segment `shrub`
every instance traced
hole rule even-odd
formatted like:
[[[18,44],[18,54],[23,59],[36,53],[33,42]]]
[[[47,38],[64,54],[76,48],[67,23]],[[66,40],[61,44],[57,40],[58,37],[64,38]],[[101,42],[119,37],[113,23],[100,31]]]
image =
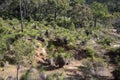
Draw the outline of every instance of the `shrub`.
[[[0,41],[0,63],[3,63],[5,61],[4,59],[5,55],[6,57],[7,47],[4,41]],[[1,64],[0,64],[1,67],[3,65]]]
[[[59,17],[57,20],[57,25],[63,27],[64,27],[71,30],[75,30],[75,26],[71,21],[69,18]]]
[[[110,46],[110,44],[112,41],[112,39],[110,38],[105,38],[103,39],[98,41],[98,43],[103,44],[101,45],[106,45]]]
[[[112,48],[111,52],[115,53],[116,54],[120,55],[120,47],[116,47],[118,48]]]
[[[105,64],[101,61],[94,61],[94,62],[90,60],[86,60],[85,62],[84,60],[82,64],[85,66],[81,66],[79,67],[81,72],[82,72],[82,74],[84,78],[83,80],[107,80],[106,77],[102,76],[99,75],[102,75],[98,72],[103,72],[104,74],[104,69],[107,68]]]
[[[25,58],[26,58],[26,60],[32,61],[34,56],[34,47],[32,43],[32,42],[27,41],[23,40],[17,40],[14,44],[14,49],[15,59],[17,63],[22,63]]]
[[[48,49],[50,52],[54,50],[53,49],[56,47],[54,45],[50,45],[50,47]]]
[[[66,50],[62,47],[59,47],[57,51],[58,53],[62,53]]]
[[[13,43],[24,35],[25,34],[19,33],[13,33],[15,34],[5,35],[4,37],[6,41],[8,44],[12,44]]]
[[[90,57],[94,58],[95,54],[96,53],[94,49],[90,47],[88,47],[87,49],[86,47],[86,52]]]

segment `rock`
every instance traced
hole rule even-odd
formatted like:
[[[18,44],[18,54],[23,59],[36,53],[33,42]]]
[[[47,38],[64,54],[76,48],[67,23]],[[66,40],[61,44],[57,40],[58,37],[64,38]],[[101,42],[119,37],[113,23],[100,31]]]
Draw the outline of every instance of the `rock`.
[[[41,80],[47,80],[47,75],[43,73],[38,74],[40,75]]]
[[[33,68],[30,68],[29,71],[30,73],[35,72],[37,72],[37,69]]]
[[[20,69],[19,72],[21,73],[25,73],[26,70],[24,69]]]
[[[111,77],[112,75],[110,71],[109,70],[109,69],[101,67],[100,66],[98,72],[97,70],[97,75],[107,77]]]
[[[65,63],[65,65],[69,65],[70,63],[70,59],[64,59]]]
[[[114,48],[119,48],[120,46],[120,45],[113,45]]]
[[[49,64],[47,65],[54,66],[55,66],[55,62],[53,58],[48,58],[50,59],[46,59],[46,62]]]
[[[9,66],[9,62],[6,61],[4,65],[4,67],[8,67]]]
[[[42,54],[45,56],[47,56],[47,52],[46,52],[45,48],[41,48]]]
[[[64,66],[64,69],[67,70],[78,70],[78,67],[71,66],[73,67],[70,66],[68,67],[69,66]]]
[[[38,48],[37,47],[36,52],[35,58],[37,62],[40,61],[40,62],[44,62],[47,56],[47,52],[46,52],[45,48]]]

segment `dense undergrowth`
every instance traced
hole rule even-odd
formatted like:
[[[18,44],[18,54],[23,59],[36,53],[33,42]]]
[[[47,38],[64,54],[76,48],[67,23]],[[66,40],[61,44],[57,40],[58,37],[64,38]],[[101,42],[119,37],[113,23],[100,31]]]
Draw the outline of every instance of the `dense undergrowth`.
[[[119,49],[114,48],[116,49],[111,48],[111,44],[114,43],[114,39],[110,38],[110,35],[104,34],[103,34],[105,29],[101,26],[97,27],[93,28],[95,27],[88,28],[88,27],[77,29],[74,26],[74,30],[69,29],[57,26],[57,24],[54,28],[53,25],[47,25],[45,22],[41,23],[37,22],[39,21],[34,21],[32,20],[31,22],[25,21],[24,24],[24,30],[22,33],[20,30],[20,24],[19,20],[15,19],[11,20],[3,20],[1,17],[0,19],[0,43],[0,66],[3,67],[5,66],[6,62],[6,61],[10,63],[8,64],[13,64],[15,65],[19,63],[19,64],[23,65],[27,65],[36,67],[36,64],[35,66],[34,61],[36,53],[35,54],[36,48],[39,46],[37,45],[38,43],[42,44],[40,46],[46,48],[47,53],[48,55],[47,57],[56,61],[58,62],[55,64],[60,65],[57,67],[62,67],[67,63],[62,63],[58,60],[66,60],[68,65],[70,60],[74,58],[80,60],[78,59],[87,58],[85,59],[90,58],[92,63],[86,62],[85,63],[86,66],[89,66],[89,69],[88,67],[80,68],[80,71],[85,69],[91,70],[91,67],[94,66],[95,70],[99,65],[97,64],[99,64],[103,67],[105,67],[101,64],[110,64],[105,62],[107,60],[101,57],[103,56],[99,56],[99,49],[97,50],[95,49],[95,45],[101,46],[100,47],[102,50],[103,48],[110,51],[111,55],[114,55],[114,59],[113,56],[110,56],[111,59],[114,64],[118,64],[115,66],[119,66]],[[120,67],[116,68],[115,73],[116,74],[118,75],[119,69],[119,68]],[[83,71],[86,76],[86,79],[88,79],[89,75],[87,76],[88,73],[85,73],[85,71]],[[93,78],[97,78],[94,74],[90,74]],[[48,77],[49,79],[47,80],[51,80],[54,75],[54,74],[52,76]],[[45,67],[43,67],[43,70],[48,69]],[[61,75],[60,80],[63,80],[62,76]],[[77,58],[77,57],[81,57],[82,58]]]
[[[0,3],[0,71],[4,72],[6,68],[10,65],[17,66],[17,71],[19,72],[20,65],[29,68],[24,73],[21,78],[21,80],[54,80],[52,79],[59,80],[109,80],[113,79],[116,80],[120,80],[120,6],[120,1],[118,0],[61,0],[2,0]],[[65,70],[65,65],[66,66],[70,66],[71,62],[75,63],[80,62],[81,66],[74,66],[78,68],[70,72]],[[54,72],[54,73],[49,75],[45,75],[47,71],[52,71],[62,69],[60,68],[64,69],[63,73],[58,73]],[[68,74],[65,72],[74,73],[73,75]],[[106,72],[111,73],[106,76]],[[7,79],[9,80],[9,75]],[[110,68],[114,68],[111,70]]]

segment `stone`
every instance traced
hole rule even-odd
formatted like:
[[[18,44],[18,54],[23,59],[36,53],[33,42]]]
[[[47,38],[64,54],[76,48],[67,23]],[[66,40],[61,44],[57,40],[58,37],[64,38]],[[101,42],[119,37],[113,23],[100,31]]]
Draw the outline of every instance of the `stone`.
[[[37,72],[37,69],[33,68],[30,68],[29,71],[30,73],[35,72]]]

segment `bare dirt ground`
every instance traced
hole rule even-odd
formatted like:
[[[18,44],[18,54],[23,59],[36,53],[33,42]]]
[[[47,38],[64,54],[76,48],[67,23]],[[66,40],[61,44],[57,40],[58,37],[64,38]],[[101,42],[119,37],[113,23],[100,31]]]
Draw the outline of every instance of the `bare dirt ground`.
[[[17,66],[13,65],[9,65],[3,68],[0,68],[0,77],[4,78],[5,80],[9,77],[14,77],[15,79],[17,72]],[[22,67],[20,71],[19,72],[19,77],[21,77],[28,69],[29,68]]]

